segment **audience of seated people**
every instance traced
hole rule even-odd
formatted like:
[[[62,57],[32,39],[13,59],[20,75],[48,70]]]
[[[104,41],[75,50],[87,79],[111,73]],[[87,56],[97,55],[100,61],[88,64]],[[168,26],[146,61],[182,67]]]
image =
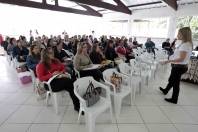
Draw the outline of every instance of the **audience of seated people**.
[[[29,50],[27,48],[22,45],[21,41],[17,40],[17,45],[14,47],[12,52],[13,58],[16,58],[18,62],[26,62],[27,54],[28,56]]]
[[[54,54],[53,49],[49,47],[50,48],[43,49],[41,53],[41,60],[39,64],[37,65],[36,70],[37,77],[38,77],[40,81],[48,81],[51,77],[55,75],[60,74],[60,75],[55,78],[51,83],[51,88],[53,92],[58,92],[64,90],[68,91],[73,102],[74,108],[74,110],[79,111],[80,106],[78,98],[76,97],[74,93],[73,80],[68,77],[67,77],[64,65],[58,60],[59,59],[54,58]],[[49,90],[46,84],[45,86],[46,90]]]
[[[63,40],[60,36],[54,36],[52,34],[49,38],[44,35],[41,37],[39,36],[35,37],[31,36],[34,41],[30,43],[30,53],[28,56],[28,49],[23,46],[27,45],[25,38],[20,38],[17,42],[15,38],[10,38],[10,42],[8,37],[4,41],[2,46],[6,47],[7,44],[7,49],[10,53],[17,57],[19,57],[18,62],[24,55],[24,62],[27,55],[26,63],[29,69],[36,71],[37,78],[41,81],[47,81],[54,75],[66,72],[71,75],[72,79],[67,78],[69,77],[57,78],[51,83],[52,89],[55,92],[63,90],[67,90],[69,92],[74,104],[74,109],[78,111],[79,109],[79,101],[75,96],[73,92],[73,82],[76,78],[74,75],[74,69],[80,72],[80,77],[91,76],[98,81],[104,81],[102,73],[103,69],[108,67],[99,67],[95,69],[85,69],[90,68],[95,64],[103,64],[104,60],[109,60],[113,62],[118,58],[125,58],[127,63],[131,59],[133,59],[133,48],[140,46],[134,37],[133,42],[131,37],[129,40],[124,37],[120,38],[110,36],[108,39],[107,36],[103,36],[99,39],[95,38],[94,39],[90,36],[82,35],[76,35],[72,37],[69,37],[68,34],[64,34]],[[149,38],[146,44],[145,43],[148,52],[151,48],[152,53],[156,45]],[[75,55],[73,60],[63,49],[67,50],[71,52]],[[48,90],[47,86],[44,87]],[[42,53],[40,56],[40,52]]]

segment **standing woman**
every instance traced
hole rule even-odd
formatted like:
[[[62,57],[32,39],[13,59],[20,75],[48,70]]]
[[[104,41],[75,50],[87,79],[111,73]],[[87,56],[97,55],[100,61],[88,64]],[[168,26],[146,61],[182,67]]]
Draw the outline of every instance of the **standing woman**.
[[[171,63],[172,68],[170,76],[168,81],[169,81],[165,89],[161,88],[162,87],[159,88],[163,93],[165,96],[169,91],[173,86],[173,91],[172,98],[165,98],[165,99],[167,102],[177,104],[178,100],[179,93],[180,89],[180,82],[182,74],[184,74],[188,69],[188,65],[190,58],[191,53],[193,48],[192,37],[191,29],[188,27],[184,27],[179,30],[178,33],[177,37],[179,41],[181,41],[175,50],[174,55],[173,53],[173,58],[170,60],[165,61],[164,64]]]
[[[43,49],[41,53],[41,59],[40,63],[36,66],[36,70],[37,76],[38,77],[40,81],[48,81],[51,77],[55,76],[53,75],[61,74],[65,76],[59,76],[52,81],[51,84],[50,83],[53,92],[58,92],[64,90],[68,91],[71,98],[73,102],[74,108],[75,111],[79,111],[80,106],[78,98],[75,96],[74,91],[73,82],[70,78],[66,78],[68,77],[63,73],[66,73],[65,70],[64,66],[59,60],[54,58],[54,54],[52,48],[46,48],[48,49]],[[46,84],[45,86],[46,90],[49,90]]]

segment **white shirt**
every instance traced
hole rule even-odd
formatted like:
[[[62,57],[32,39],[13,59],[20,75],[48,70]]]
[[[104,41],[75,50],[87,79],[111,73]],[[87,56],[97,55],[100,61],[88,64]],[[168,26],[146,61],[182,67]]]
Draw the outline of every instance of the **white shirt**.
[[[180,58],[180,52],[183,51],[187,53],[186,57],[185,58],[182,62],[177,62],[173,64],[188,64],[190,59],[190,57],[192,53],[192,43],[191,45],[188,41],[187,43],[183,43],[178,45],[176,48],[174,52],[173,57],[171,60],[174,60]]]

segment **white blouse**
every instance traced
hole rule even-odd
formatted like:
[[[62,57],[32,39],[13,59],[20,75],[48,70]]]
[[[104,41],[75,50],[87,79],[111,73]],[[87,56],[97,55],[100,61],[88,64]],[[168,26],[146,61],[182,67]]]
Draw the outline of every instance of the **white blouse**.
[[[172,64],[188,64],[190,59],[190,57],[192,53],[192,44],[188,42],[186,43],[182,43],[177,46],[172,57],[171,56],[171,60],[174,60],[179,58],[180,56],[180,52],[183,51],[187,53],[186,57],[185,58],[182,62],[176,62]]]

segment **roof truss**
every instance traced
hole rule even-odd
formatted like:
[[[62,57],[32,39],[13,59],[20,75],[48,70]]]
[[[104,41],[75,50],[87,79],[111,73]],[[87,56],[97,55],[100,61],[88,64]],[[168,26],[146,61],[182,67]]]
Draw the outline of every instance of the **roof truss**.
[[[78,4],[87,10],[74,9],[74,8],[67,7],[63,7],[58,5],[58,0],[55,0],[55,5],[53,5],[47,4],[46,0],[43,0],[42,3],[32,1],[22,0],[0,0],[0,3],[4,3],[9,4],[21,6],[34,8],[50,10],[54,11],[67,12],[72,13],[85,15],[89,15],[93,16],[102,17],[102,14],[101,14],[90,7],[86,5],[80,4]]]
[[[161,0],[164,2],[169,6],[175,10],[176,12],[178,8],[177,0]]]
[[[114,11],[120,12],[128,14],[132,14],[131,10],[126,6],[125,5],[124,3],[119,0],[112,0],[116,3],[118,4],[116,5],[115,5],[108,3],[104,2],[101,0],[68,0],[71,1],[79,3],[93,6],[107,9]]]

